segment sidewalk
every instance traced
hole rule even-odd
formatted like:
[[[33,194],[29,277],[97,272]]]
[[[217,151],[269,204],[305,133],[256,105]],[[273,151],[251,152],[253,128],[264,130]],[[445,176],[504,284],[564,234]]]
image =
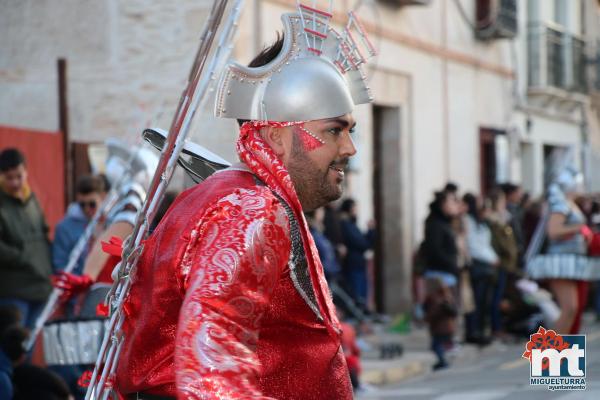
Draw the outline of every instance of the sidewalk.
[[[363,370],[360,382],[375,386],[392,384],[431,372],[431,368],[436,361],[434,354],[430,350],[430,337],[426,327],[411,328],[410,332],[404,334],[388,332],[383,326],[378,326],[373,334],[361,337],[371,349],[363,352],[362,357]],[[461,344],[455,350],[448,353],[449,361],[453,364],[461,364],[471,362],[485,352],[498,350],[503,346],[494,344],[484,349],[474,345],[467,345]],[[389,359],[380,359],[379,346],[392,343],[400,343],[403,347],[404,352],[401,356]]]
[[[363,368],[360,382],[376,386],[394,384],[414,377],[432,373],[432,367],[436,360],[434,355],[430,350],[430,337],[426,327],[412,327],[410,332],[403,334],[390,332],[383,325],[375,326],[373,334],[361,338],[368,343],[371,350],[363,351],[361,359]],[[506,351],[507,345],[501,342],[497,341],[486,347],[466,344],[460,344],[455,350],[448,352],[448,358],[451,364],[458,365],[463,365],[475,362],[479,357],[490,356],[496,353]],[[581,333],[589,336],[588,340],[595,340],[600,334],[600,323],[596,318],[595,314],[588,312],[583,316],[583,325]],[[400,356],[390,359],[381,360],[378,349],[380,344],[401,343],[405,352]],[[515,343],[522,343],[524,349],[526,339],[517,337]],[[519,356],[515,355],[515,361],[519,360]]]

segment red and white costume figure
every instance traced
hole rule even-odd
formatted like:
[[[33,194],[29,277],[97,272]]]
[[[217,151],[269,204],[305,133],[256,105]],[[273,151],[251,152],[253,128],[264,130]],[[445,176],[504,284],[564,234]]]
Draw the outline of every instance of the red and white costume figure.
[[[151,395],[176,397],[182,399],[352,399],[352,388],[340,341],[340,326],[317,252],[290,176],[282,162],[259,133],[264,126],[294,126],[308,151],[323,144],[321,139],[306,129],[302,121],[337,117],[351,112],[355,104],[368,101],[369,97],[357,60],[351,59],[356,68],[342,69],[346,58],[336,58],[340,44],[352,47],[319,18],[318,29],[326,33],[317,35],[325,44],[321,47],[316,40],[305,41],[300,33],[309,23],[307,14],[288,14],[283,16],[285,38],[281,54],[267,65],[255,69],[232,65],[226,72],[217,95],[217,114],[224,117],[250,119],[241,129],[237,150],[241,163],[216,173],[203,182],[180,195],[145,244],[137,269],[135,281],[124,306],[126,317],[123,332],[125,338],[116,375],[116,387],[123,397]],[[293,97],[294,85],[305,94]],[[327,95],[327,104],[318,105],[321,95]],[[331,15],[317,10],[320,17]]]

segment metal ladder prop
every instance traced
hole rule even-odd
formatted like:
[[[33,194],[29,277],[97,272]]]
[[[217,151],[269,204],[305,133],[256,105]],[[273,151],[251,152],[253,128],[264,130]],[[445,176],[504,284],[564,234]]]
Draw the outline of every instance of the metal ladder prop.
[[[333,4],[332,0],[328,1],[327,11],[321,10],[317,8],[317,0],[313,0],[311,6],[303,4],[298,1],[297,5],[300,16],[307,45],[307,49],[319,57],[322,53],[323,43],[327,37],[330,21],[333,16],[332,12]]]
[[[343,73],[353,70],[357,70],[361,64],[363,64],[371,57],[375,56],[377,53],[373,45],[370,41],[357,15],[351,10],[347,24],[343,30],[342,36],[335,61],[335,63]]]

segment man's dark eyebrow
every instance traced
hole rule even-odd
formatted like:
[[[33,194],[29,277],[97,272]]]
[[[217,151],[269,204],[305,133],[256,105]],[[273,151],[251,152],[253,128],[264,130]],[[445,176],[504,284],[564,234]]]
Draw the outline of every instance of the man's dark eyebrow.
[[[346,119],[338,118],[327,119],[326,123],[335,123],[340,124],[343,128],[347,128],[350,124]],[[350,128],[351,129],[355,127],[357,123],[354,120],[354,122]]]

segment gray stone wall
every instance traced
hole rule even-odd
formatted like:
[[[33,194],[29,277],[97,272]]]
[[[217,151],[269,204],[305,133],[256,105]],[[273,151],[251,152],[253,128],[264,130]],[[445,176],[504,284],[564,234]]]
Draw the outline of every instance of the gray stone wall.
[[[0,124],[47,130],[58,130],[57,58],[66,58],[68,66],[68,94],[70,133],[73,141],[98,142],[112,136],[120,136],[131,142],[137,141],[142,128],[150,124],[168,128],[198,46],[200,33],[211,3],[209,0],[180,0],[176,1],[144,0],[0,0]],[[210,130],[224,128],[211,121],[206,124],[195,122],[195,136],[202,136],[197,130],[208,125]],[[208,135],[208,147],[219,148],[219,140],[214,140],[215,135]],[[231,158],[232,146],[222,149]]]

